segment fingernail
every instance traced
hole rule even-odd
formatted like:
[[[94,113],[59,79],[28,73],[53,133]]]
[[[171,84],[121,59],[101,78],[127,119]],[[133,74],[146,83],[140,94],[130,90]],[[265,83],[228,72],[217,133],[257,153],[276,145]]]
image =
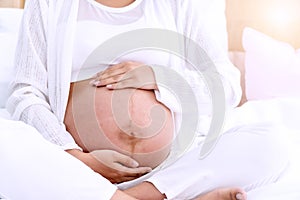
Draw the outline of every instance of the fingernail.
[[[239,200],[243,200],[244,199],[242,194],[241,193],[237,193],[239,194],[236,194],[236,199]]]
[[[96,80],[92,83],[94,86],[100,86],[100,81]]]
[[[139,165],[140,164],[136,161],[132,161],[132,166],[134,167],[138,167]]]
[[[111,84],[105,86],[108,88],[111,89],[113,88]]]
[[[91,80],[89,83],[90,85],[94,85],[98,83],[100,81],[95,80]]]
[[[91,85],[93,85],[93,84],[95,81],[96,80],[92,80],[88,83]]]
[[[152,170],[152,168],[150,168],[146,171],[151,172]]]

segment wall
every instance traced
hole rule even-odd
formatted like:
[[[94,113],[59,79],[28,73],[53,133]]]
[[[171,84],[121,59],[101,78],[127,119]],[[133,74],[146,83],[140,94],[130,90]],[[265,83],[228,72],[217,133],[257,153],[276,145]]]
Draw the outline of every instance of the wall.
[[[242,46],[241,42],[243,27],[248,26],[254,28],[271,36],[279,40],[291,43],[295,48],[300,48],[300,0],[227,0],[227,8],[226,12],[227,18],[227,22],[229,34],[229,42],[230,50],[242,50]]]

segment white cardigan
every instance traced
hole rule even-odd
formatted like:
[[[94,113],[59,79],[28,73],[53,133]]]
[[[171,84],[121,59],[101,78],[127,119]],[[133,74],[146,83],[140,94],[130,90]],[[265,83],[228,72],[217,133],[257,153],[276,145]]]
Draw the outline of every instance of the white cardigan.
[[[12,83],[12,93],[7,103],[7,108],[14,120],[21,120],[35,127],[47,140],[60,146],[64,149],[79,148],[69,133],[67,132],[63,121],[68,98],[71,75],[73,40],[74,40],[75,28],[77,20],[78,0],[27,0],[22,25],[20,31],[20,36],[16,54],[16,76]],[[239,103],[241,94],[239,74],[238,70],[229,62],[227,55],[227,41],[226,26],[224,14],[225,0],[164,0],[164,4],[170,4],[178,31],[188,37],[197,42],[207,53],[214,62],[222,78],[225,90],[227,105],[234,107]],[[168,104],[168,95],[164,95],[162,89],[160,96],[160,101],[171,107],[173,106]],[[146,0],[153,1],[153,4],[159,4],[162,2],[155,0]]]

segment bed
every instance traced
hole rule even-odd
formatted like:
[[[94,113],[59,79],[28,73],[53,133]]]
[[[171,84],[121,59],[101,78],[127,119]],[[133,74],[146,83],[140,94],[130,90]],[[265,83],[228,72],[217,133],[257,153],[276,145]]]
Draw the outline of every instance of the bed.
[[[248,200],[261,200],[265,199],[276,200],[300,200],[300,194],[300,144],[300,125],[298,121],[298,116],[300,112],[300,48],[300,37],[296,37],[300,34],[299,26],[293,26],[300,23],[300,16],[296,15],[298,7],[299,11],[300,2],[295,0],[281,1],[274,2],[270,0],[227,0],[227,6],[226,13],[228,30],[229,46],[229,50],[228,54],[232,62],[241,72],[242,76],[241,83],[243,90],[243,95],[239,106],[233,115],[231,121],[242,124],[250,122],[272,121],[282,125],[282,129],[286,134],[286,138],[289,142],[291,159],[290,166],[279,181],[273,184],[250,191],[248,194]],[[10,117],[4,108],[8,93],[7,89],[11,78],[14,73],[12,68],[17,35],[18,35],[18,26],[21,22],[22,10],[25,1],[11,0],[0,0],[0,112],[0,118],[6,118]]]
[[[267,200],[300,199],[300,161],[299,157],[300,153],[300,127],[297,122],[300,109],[299,97],[300,93],[300,84],[299,80],[300,76],[300,45],[299,30],[300,17],[298,13],[300,2],[292,0],[285,1],[257,0],[248,0],[244,1],[234,0],[227,0],[227,7],[226,11],[229,47],[229,55],[233,63],[240,69],[242,76],[241,84],[243,88],[243,97],[238,110],[240,112],[236,117],[243,121],[258,121],[269,120],[276,121],[283,124],[287,138],[291,143],[290,149],[291,161],[290,167],[287,174],[279,182],[249,192],[248,196],[250,200]]]

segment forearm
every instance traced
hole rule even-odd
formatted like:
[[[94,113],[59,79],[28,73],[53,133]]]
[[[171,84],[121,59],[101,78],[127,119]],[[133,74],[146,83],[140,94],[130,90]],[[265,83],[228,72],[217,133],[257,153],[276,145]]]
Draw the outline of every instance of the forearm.
[[[54,113],[50,109],[50,107],[45,100],[41,97],[37,97],[35,93],[29,94],[30,89],[25,87],[21,87],[20,89],[15,89],[14,93],[10,97],[7,103],[7,109],[11,114],[14,120],[20,120],[36,128],[43,137],[47,140],[65,149],[69,149],[76,148],[80,149],[76,144],[74,140],[71,136],[66,130],[64,124],[59,122],[57,118]],[[23,90],[23,93],[27,95],[22,94],[21,90]]]
[[[183,20],[178,20],[177,23],[183,27],[182,33],[187,37],[196,43],[198,47],[201,51],[197,52],[192,46],[186,46],[186,55],[189,57],[193,57],[201,59],[201,57],[207,57],[208,61],[213,64],[218,73],[223,85],[226,103],[227,107],[233,107],[237,106],[241,98],[240,77],[239,71],[231,63],[228,57],[228,47],[225,11],[225,0],[214,0],[205,2],[194,0],[189,1],[181,1],[182,5],[182,9],[178,10],[178,16]],[[204,63],[199,59],[200,64]]]
[[[16,75],[11,85],[12,93],[7,102],[7,109],[15,120],[21,120],[34,127],[49,141],[60,146],[64,149],[73,148],[78,148],[78,147],[70,135],[65,129],[64,125],[53,112],[53,105],[50,107],[51,92],[49,92],[48,86],[54,84],[54,82],[50,83],[48,79],[49,75],[48,71],[52,66],[47,66],[47,57],[48,49],[47,38],[48,34],[46,34],[48,18],[48,0],[31,0],[26,3],[26,7],[24,11],[23,20],[20,30],[18,45],[16,49],[15,64]]]
[[[166,199],[166,196],[159,191],[152,183],[148,182],[144,182],[140,184],[138,184],[138,185],[128,189],[124,190],[125,193],[140,200],[146,199],[149,200],[161,200]]]
[[[116,191],[112,197],[111,200],[121,200],[119,199],[126,200],[137,200],[136,198],[132,197],[125,193],[119,190],[116,190]]]
[[[63,123],[58,121],[57,117],[49,110],[45,107],[41,105],[32,105],[23,111],[23,112],[20,119],[28,124],[32,125],[33,126],[42,134],[45,139],[59,146],[63,149],[71,149],[75,148],[80,149],[70,134],[67,132]]]
[[[221,70],[220,76],[222,81],[225,94],[225,99],[227,108],[230,109],[235,107],[240,103],[242,94],[242,91],[240,83],[240,72],[234,67],[232,63],[231,64],[229,60],[227,61],[222,62],[224,63],[216,63],[216,65],[220,65],[220,72]]]

